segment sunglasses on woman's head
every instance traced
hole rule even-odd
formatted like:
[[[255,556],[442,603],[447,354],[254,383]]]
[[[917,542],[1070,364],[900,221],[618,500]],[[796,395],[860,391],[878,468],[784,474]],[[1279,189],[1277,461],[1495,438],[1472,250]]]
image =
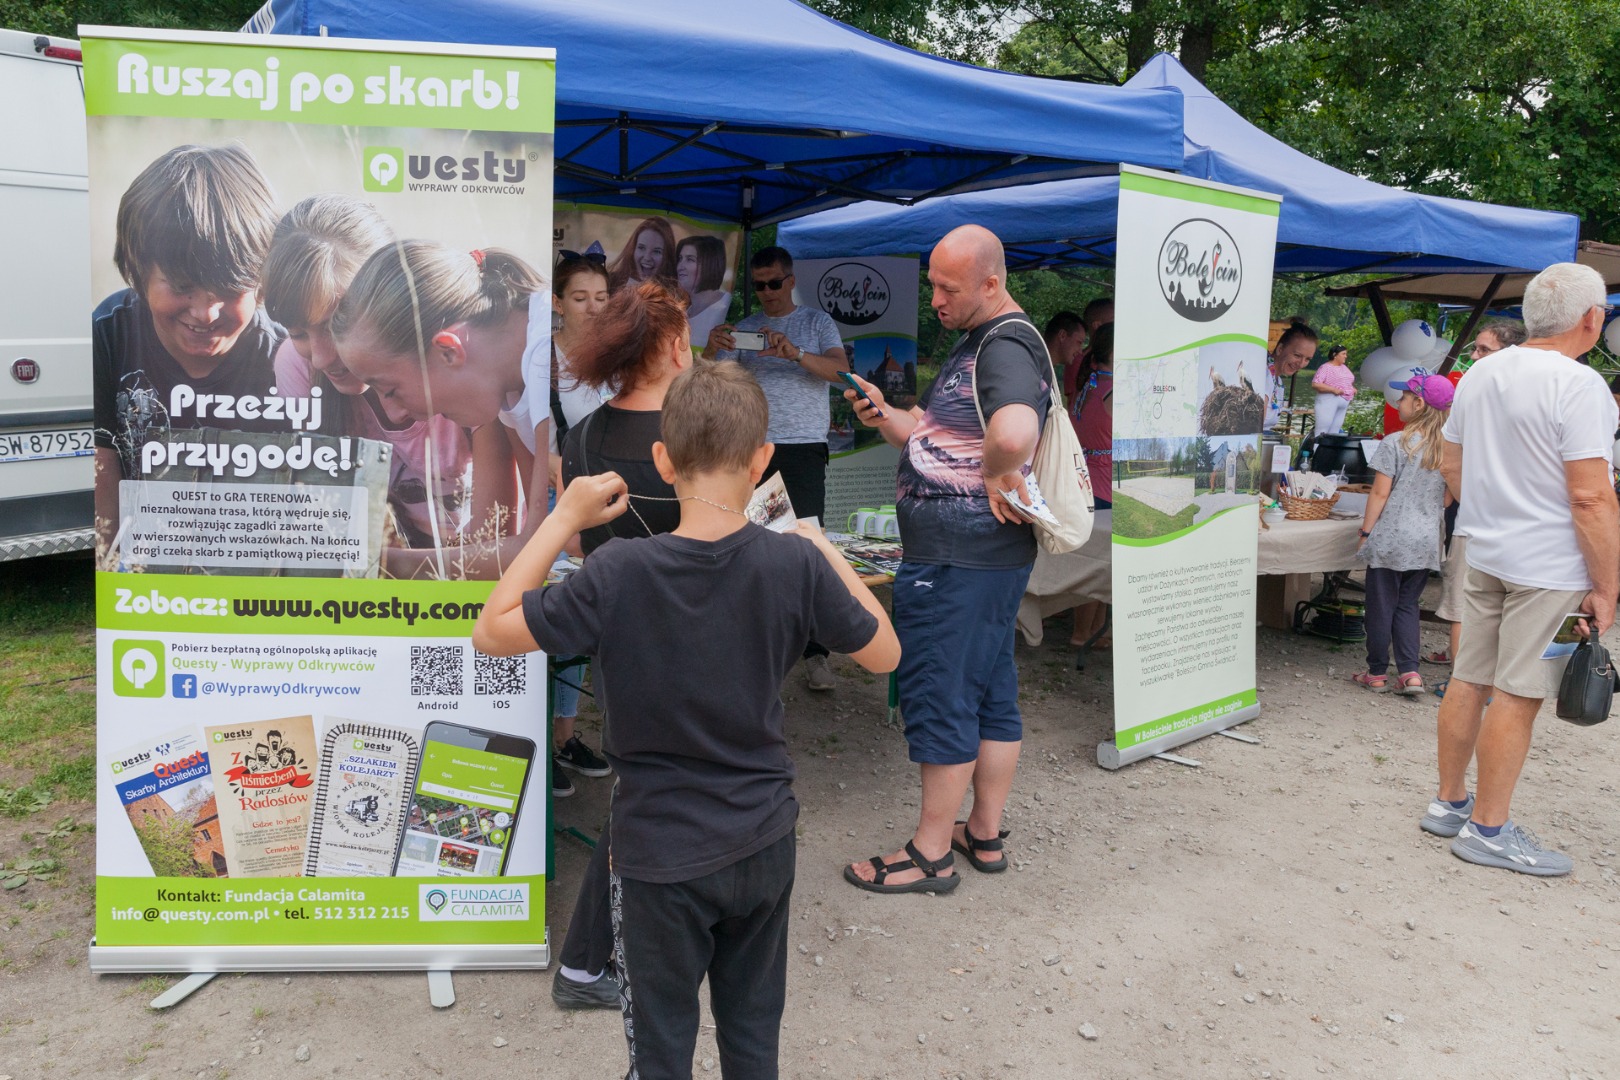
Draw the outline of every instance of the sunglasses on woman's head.
[[[581,253],[569,250],[559,250],[559,258],[563,261],[582,260],[604,265],[607,261],[606,254],[599,252],[593,252]]]
[[[787,277],[781,277],[771,280],[753,280],[753,288],[757,291],[776,291],[780,289],[785,285]]]

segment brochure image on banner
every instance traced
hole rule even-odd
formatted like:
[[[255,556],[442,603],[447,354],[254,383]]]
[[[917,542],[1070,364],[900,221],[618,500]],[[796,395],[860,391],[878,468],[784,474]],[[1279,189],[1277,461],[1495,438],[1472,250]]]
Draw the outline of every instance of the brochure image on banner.
[[[676,214],[647,216],[641,212],[609,207],[560,203],[555,208],[554,250],[559,259],[568,251],[600,263],[606,272],[610,293],[645,280],[659,280],[687,299],[691,346],[701,351],[714,327],[727,321],[736,285],[736,271],[741,249],[741,226],[696,220]]]
[[[1258,715],[1255,673],[1255,632],[1258,491],[1264,402],[1256,390],[1266,379],[1266,342],[1278,205],[1275,197],[1125,166],[1121,171],[1116,289],[1112,568],[1115,632],[1115,738],[1098,746],[1098,762],[1112,769]]]
[[[315,740],[312,716],[300,716],[247,724],[204,728],[205,740],[211,748],[211,771],[225,844],[227,868],[231,877],[299,876],[303,869],[305,839],[310,827]]]
[[[182,727],[163,734],[157,739],[116,750],[106,772],[153,873],[182,877],[226,876],[227,869],[206,745],[197,730]]]
[[[403,730],[351,721],[337,721],[324,736],[304,871],[306,876],[389,876],[405,819],[408,792],[420,758],[418,736]]]
[[[547,49],[81,27],[88,137],[96,528],[98,774],[94,970],[195,971],[200,960],[251,971],[267,942],[297,948],[300,965],[352,969],[375,961],[448,970],[468,964],[545,965],[546,800],[521,783],[505,796],[466,777],[456,791],[487,794],[486,802],[415,789],[436,728],[485,733],[525,780],[532,769],[534,718],[545,714],[545,656],[486,657],[468,639],[493,585],[546,511],[550,454],[555,56]],[[435,850],[431,874],[459,873],[468,891],[493,883],[524,897],[499,920],[450,919],[422,904],[417,882],[394,877],[417,794],[475,814],[474,833],[441,838],[468,851]],[[224,73],[219,93],[186,91],[186,72]]]

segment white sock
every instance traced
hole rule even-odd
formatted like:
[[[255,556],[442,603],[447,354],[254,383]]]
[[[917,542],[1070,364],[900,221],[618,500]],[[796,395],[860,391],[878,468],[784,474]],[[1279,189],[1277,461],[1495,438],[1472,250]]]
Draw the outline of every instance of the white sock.
[[[580,969],[576,969],[563,965],[559,965],[559,970],[564,977],[577,983],[588,984],[598,981],[604,976],[605,970],[592,974]]]

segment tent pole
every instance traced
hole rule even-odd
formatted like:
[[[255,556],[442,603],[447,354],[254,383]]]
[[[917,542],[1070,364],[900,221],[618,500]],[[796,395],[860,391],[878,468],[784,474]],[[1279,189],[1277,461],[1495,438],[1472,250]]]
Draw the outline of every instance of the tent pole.
[[[1389,345],[1392,339],[1393,331],[1393,325],[1385,299],[1382,294],[1379,283],[1373,282],[1368,284],[1366,295],[1371,305],[1385,345]]]
[[[1505,278],[1505,274],[1496,274],[1493,278],[1470,314],[1463,327],[1456,336],[1445,360],[1437,373],[1443,375],[1451,370],[1466,339],[1470,337],[1496,295]]]
[[[743,279],[739,283],[743,291],[743,316],[751,315],[754,296],[751,280],[750,263],[752,255],[751,247],[753,227],[753,217],[754,187],[751,180],[744,180],[741,186],[743,232],[741,245],[740,270]]]

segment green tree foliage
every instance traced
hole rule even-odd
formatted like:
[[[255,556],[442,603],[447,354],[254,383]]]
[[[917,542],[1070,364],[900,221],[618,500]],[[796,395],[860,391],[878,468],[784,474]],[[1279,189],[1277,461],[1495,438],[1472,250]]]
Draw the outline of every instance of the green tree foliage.
[[[0,0],[0,27],[71,38],[77,36],[78,25],[117,25],[173,29],[237,31],[261,5],[253,0],[103,0]]]
[[[187,815],[177,814],[164,820],[148,820],[136,825],[136,831],[155,875],[162,877],[214,877],[211,867],[200,865],[194,858],[193,822]]]

